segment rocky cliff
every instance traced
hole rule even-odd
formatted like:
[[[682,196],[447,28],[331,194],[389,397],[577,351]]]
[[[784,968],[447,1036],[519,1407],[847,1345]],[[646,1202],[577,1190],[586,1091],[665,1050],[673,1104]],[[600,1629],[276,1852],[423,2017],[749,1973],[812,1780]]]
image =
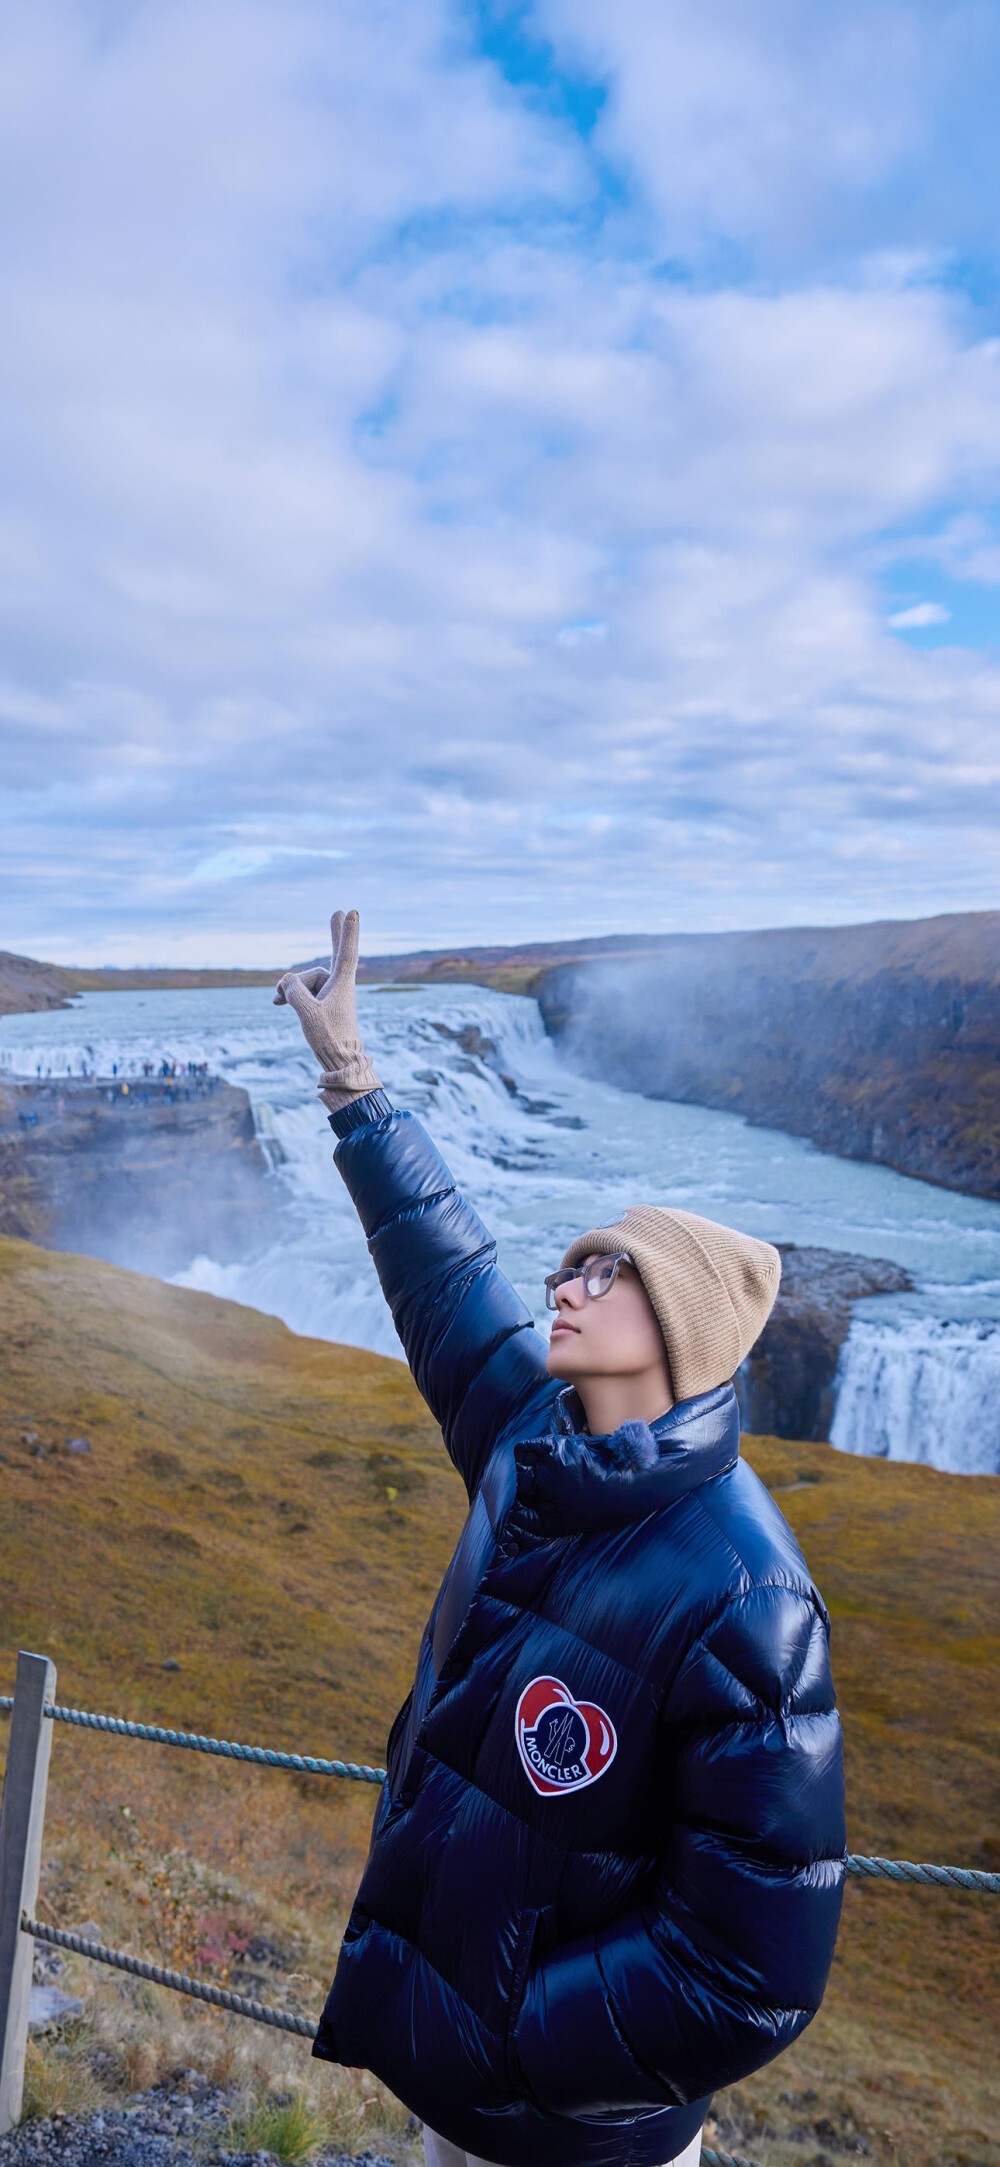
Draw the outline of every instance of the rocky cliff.
[[[0,1014],[23,1013],[65,1008],[69,1006],[74,989],[70,972],[58,966],[6,951],[0,951]]]
[[[647,958],[569,964],[544,972],[536,990],[547,1026],[583,1070],[649,1095],[720,1108],[805,1137],[838,1156],[878,1161],[925,1180],[993,1199],[1000,1190],[1000,911],[851,927],[676,936]]]
[[[202,1250],[225,1262],[266,1237],[272,1201],[267,1165],[256,1137],[247,1093],[214,1078],[201,1083],[117,1083],[68,1079],[62,1082],[11,1083],[0,1085],[0,1233],[167,1276],[183,1268]]]
[[[780,1291],[765,1329],[735,1379],[744,1430],[791,1439],[822,1440],[829,1438],[834,1406],[834,1380],[841,1348],[849,1330],[853,1301],[872,1295],[908,1291],[913,1284],[906,1270],[892,1262],[787,1242],[777,1244],[783,1258]]]

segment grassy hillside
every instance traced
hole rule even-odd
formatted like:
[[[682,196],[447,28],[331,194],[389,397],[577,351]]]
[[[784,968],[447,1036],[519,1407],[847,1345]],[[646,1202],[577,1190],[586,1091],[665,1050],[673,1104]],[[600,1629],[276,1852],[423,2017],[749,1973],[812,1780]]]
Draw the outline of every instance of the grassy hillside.
[[[730,961],[756,971],[766,968],[828,986],[858,985],[887,970],[962,985],[1000,985],[1000,912],[945,913],[929,919],[876,921],[844,926],[769,928],[730,932],[633,934],[361,956],[358,980],[406,983],[473,982],[516,993],[537,992],[550,969],[585,962],[618,965],[649,960],[659,955],[711,971]],[[271,969],[151,967],[99,968],[52,964],[0,950],[0,1012],[64,1006],[75,992],[274,984],[289,963]],[[311,960],[327,961],[325,952]]]
[[[63,1700],[252,1741],[381,1763],[389,1721],[408,1687],[420,1628],[463,1519],[464,1492],[401,1365],[297,1336],[254,1312],[91,1261],[1,1241],[0,1586],[4,1589],[0,1689],[9,1690],[18,1645],[45,1651],[57,1661]],[[1000,1483],[836,1456],[828,1447],[763,1440],[746,1448],[799,1534],[834,1617],[834,1664],[847,1736],[851,1848],[999,1867],[996,1716],[1000,1655]],[[375,1793],[361,1784],[242,1770],[164,1749],[59,1729],[54,1737],[41,1915],[70,1924],[93,1919],[105,1935],[302,2009],[320,2007],[367,1844]],[[998,1900],[852,1883],[830,1990],[820,2018],[783,2060],[716,2104],[724,2137],[767,2167],[845,2155],[860,2136],[876,2161],[1000,2163],[1000,2094],[995,2077]],[[145,2080],[173,2062],[226,2070],[249,2057],[261,2082],[299,2080],[330,2105],[343,2142],[412,2143],[405,2112],[369,2077],[319,2068],[303,2048],[73,1962],[67,1977],[88,1999],[76,2041],[33,2057],[38,2097]],[[69,1453],[70,1437],[88,1438],[90,1452]]]
[[[180,987],[212,987],[238,985],[273,985],[281,970],[202,969],[188,970],[166,967],[159,969],[89,969],[73,966],[61,966],[0,950],[0,1015],[67,1008],[75,994],[85,991],[161,990]]]
[[[827,988],[857,988],[888,972],[909,981],[917,977],[953,987],[1000,987],[1000,911],[943,914],[927,919],[874,921],[845,926],[770,928],[714,932],[619,935],[553,942],[362,957],[359,978],[420,982],[453,979],[489,984],[502,991],[538,993],[550,971],[579,964],[604,964],[611,971],[660,959],[711,974],[723,969],[771,973]]]
[[[154,967],[91,968],[73,965],[58,965],[0,950],[0,1014],[67,1008],[81,992],[273,986],[291,961],[266,969]],[[533,991],[545,969],[555,963],[571,963],[614,954],[642,955],[659,945],[657,936],[537,944],[528,946],[424,951],[402,955],[360,959],[359,982],[394,981],[405,983],[456,981],[485,984],[507,992]],[[312,960],[328,963],[327,953]]]

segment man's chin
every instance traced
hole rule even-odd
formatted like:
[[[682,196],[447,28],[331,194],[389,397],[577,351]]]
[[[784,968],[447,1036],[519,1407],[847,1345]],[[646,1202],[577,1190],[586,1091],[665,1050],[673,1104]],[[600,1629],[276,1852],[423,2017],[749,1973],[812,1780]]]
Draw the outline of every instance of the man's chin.
[[[566,1334],[565,1345],[561,1334],[554,1344],[549,1345],[546,1356],[546,1368],[550,1377],[572,1382],[580,1372],[580,1362],[573,1357],[579,1352],[574,1345],[572,1335]]]

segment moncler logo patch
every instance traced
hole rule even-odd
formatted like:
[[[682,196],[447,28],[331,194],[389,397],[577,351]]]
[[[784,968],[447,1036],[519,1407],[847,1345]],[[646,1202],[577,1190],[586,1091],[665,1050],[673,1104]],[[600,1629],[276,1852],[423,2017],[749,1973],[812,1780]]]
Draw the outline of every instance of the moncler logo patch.
[[[537,1676],[526,1686],[519,1699],[514,1720],[518,1750],[529,1779],[540,1796],[553,1797],[587,1786],[604,1773],[616,1753],[617,1737],[613,1722],[597,1705],[576,1701],[562,1681],[550,1676]]]

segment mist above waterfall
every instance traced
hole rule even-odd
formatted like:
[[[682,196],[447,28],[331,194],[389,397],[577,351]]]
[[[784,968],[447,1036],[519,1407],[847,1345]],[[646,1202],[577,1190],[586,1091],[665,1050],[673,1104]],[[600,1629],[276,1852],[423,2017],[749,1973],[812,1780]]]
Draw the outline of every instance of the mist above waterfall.
[[[658,954],[557,968],[546,975],[539,990],[543,1011],[579,1068],[630,1089],[725,1110],[804,1136],[837,1156],[873,1161],[992,1200],[1000,1199],[1000,1146],[996,1117],[996,1048],[1000,1031],[1000,915],[974,912],[946,919],[827,928],[796,928],[672,937]]]

